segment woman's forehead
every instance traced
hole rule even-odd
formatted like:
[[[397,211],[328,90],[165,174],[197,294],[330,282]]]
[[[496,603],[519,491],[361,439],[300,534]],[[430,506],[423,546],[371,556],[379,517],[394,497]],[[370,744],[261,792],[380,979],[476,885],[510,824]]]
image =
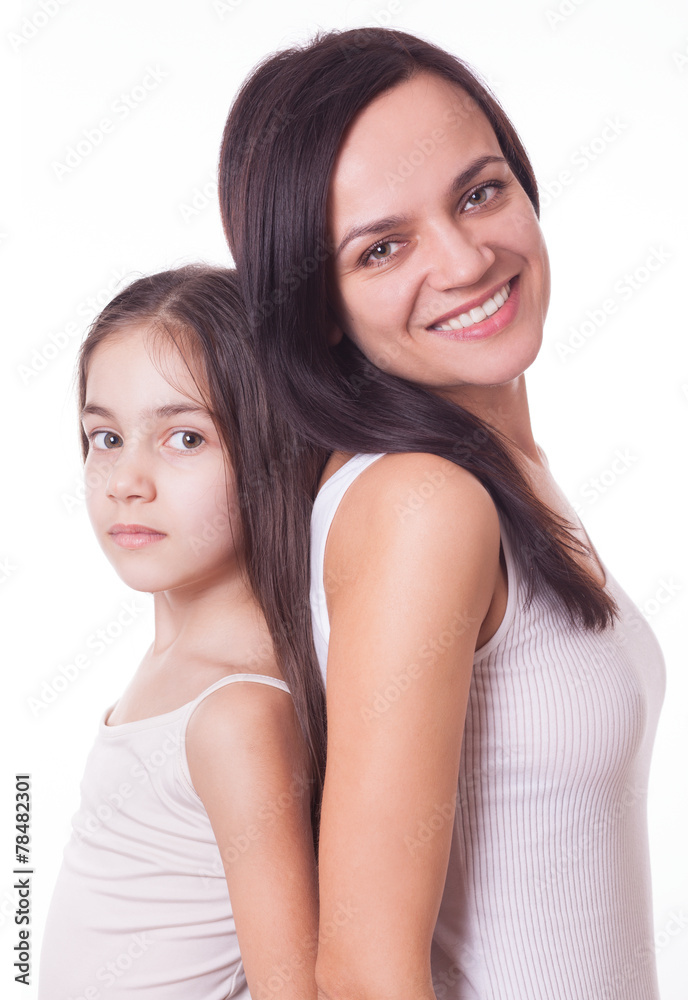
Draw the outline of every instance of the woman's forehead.
[[[349,218],[361,214],[379,216],[384,204],[395,203],[423,184],[445,183],[444,175],[457,173],[477,157],[503,155],[494,131],[487,117],[474,99],[457,85],[431,74],[419,74],[379,96],[365,108],[353,122],[341,146],[333,169],[328,200],[328,215],[331,228],[338,229],[358,220]]]
[[[445,141],[453,135],[466,134],[467,126],[472,130],[481,130],[488,135],[495,135],[485,114],[473,97],[457,84],[431,73],[419,73],[379,95],[359,113],[345,134],[338,153],[338,160],[350,156],[365,147],[382,149],[392,144],[404,145],[410,141],[413,148],[421,148],[434,134],[435,142]]]

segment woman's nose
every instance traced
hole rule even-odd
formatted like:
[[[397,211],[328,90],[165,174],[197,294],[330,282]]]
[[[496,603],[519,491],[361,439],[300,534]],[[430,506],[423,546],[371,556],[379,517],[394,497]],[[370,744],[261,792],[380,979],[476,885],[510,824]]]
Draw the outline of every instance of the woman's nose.
[[[155,488],[151,466],[152,458],[139,447],[125,445],[119,450],[119,454],[112,465],[106,486],[107,497],[120,501],[151,500],[155,497]]]
[[[455,220],[447,221],[434,229],[426,241],[426,249],[427,283],[434,291],[443,292],[448,290],[469,287],[479,282],[495,261],[495,252],[476,230]]]

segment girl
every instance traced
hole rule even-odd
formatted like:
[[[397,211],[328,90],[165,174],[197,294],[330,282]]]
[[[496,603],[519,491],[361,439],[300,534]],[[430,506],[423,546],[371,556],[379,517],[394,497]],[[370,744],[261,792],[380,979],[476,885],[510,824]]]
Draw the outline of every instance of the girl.
[[[316,885],[313,830],[323,773],[324,720],[322,683],[304,624],[307,608],[292,601],[292,592],[306,587],[306,555],[290,547],[308,508],[296,487],[282,506],[269,478],[289,482],[293,437],[281,424],[256,375],[233,271],[190,266],[137,280],[117,296],[96,319],[81,349],[78,372],[82,446],[90,484],[87,509],[99,542],[121,578],[133,589],[154,594],[155,638],[123,696],[103,715],[82,783],[82,799],[51,904],[42,956],[40,996],[46,1000],[109,997],[181,998],[280,997],[315,998]],[[280,455],[283,466],[267,464],[272,455]]]
[[[328,755],[320,841],[321,920],[330,922],[338,899],[349,898],[356,915],[320,947],[315,975],[324,997],[484,1000],[657,1000],[646,811],[648,766],[665,684],[664,659],[650,627],[594,550],[532,435],[524,373],[538,355],[549,298],[549,262],[538,220],[537,184],[524,148],[505,113],[468,67],[445,51],[401,31],[365,29],[328,34],[266,60],[244,84],[226,122],[220,165],[222,216],[253,320],[255,342],[274,397],[325,462],[312,519],[311,599],[314,637],[327,687]]]

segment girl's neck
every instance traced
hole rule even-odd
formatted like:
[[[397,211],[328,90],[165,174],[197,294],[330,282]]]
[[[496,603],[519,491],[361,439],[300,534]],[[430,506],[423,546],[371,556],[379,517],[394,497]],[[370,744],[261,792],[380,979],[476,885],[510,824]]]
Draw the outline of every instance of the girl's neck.
[[[154,594],[155,638],[148,655],[149,660],[161,665],[166,662],[175,663],[185,659],[201,660],[211,663],[228,663],[250,666],[264,659],[267,664],[271,662],[272,647],[266,623],[245,576],[239,572],[215,581],[205,580],[196,586],[161,592]]]

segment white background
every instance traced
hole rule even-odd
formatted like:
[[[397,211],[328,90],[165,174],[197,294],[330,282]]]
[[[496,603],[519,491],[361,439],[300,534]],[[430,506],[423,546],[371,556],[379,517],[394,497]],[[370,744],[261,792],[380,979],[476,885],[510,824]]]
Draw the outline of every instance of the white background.
[[[662,1000],[685,1000],[688,977],[688,865],[686,861],[688,688],[683,630],[688,596],[685,520],[688,381],[685,309],[688,10],[680,0],[520,0],[442,3],[438,0],[352,0],[345,2],[255,0],[39,1],[3,7],[0,23],[3,146],[0,269],[7,297],[2,313],[4,433],[0,589],[3,616],[2,839],[0,843],[0,984],[4,996],[32,997],[35,990],[13,986],[13,851],[8,829],[14,773],[27,770],[33,777],[33,941],[36,952],[71,815],[77,807],[79,778],[101,714],[119,696],[151,638],[151,598],[127,591],[92,540],[83,500],[72,375],[77,346],[95,309],[127,278],[191,261],[229,263],[214,192],[218,147],[228,107],[247,71],[271,51],[305,40],[319,29],[385,24],[422,35],[463,57],[481,72],[511,115],[532,158],[543,191],[543,225],[552,260],[553,294],[543,350],[527,376],[535,434],[567,496],[574,502],[602,559],[650,620],[666,655],[667,687],[650,773],[649,814],[657,954]],[[115,624],[125,602],[133,600],[140,613],[100,655],[92,650],[94,632]],[[90,663],[48,703],[46,695],[80,652]],[[104,117],[114,123],[89,152],[89,143]]]

